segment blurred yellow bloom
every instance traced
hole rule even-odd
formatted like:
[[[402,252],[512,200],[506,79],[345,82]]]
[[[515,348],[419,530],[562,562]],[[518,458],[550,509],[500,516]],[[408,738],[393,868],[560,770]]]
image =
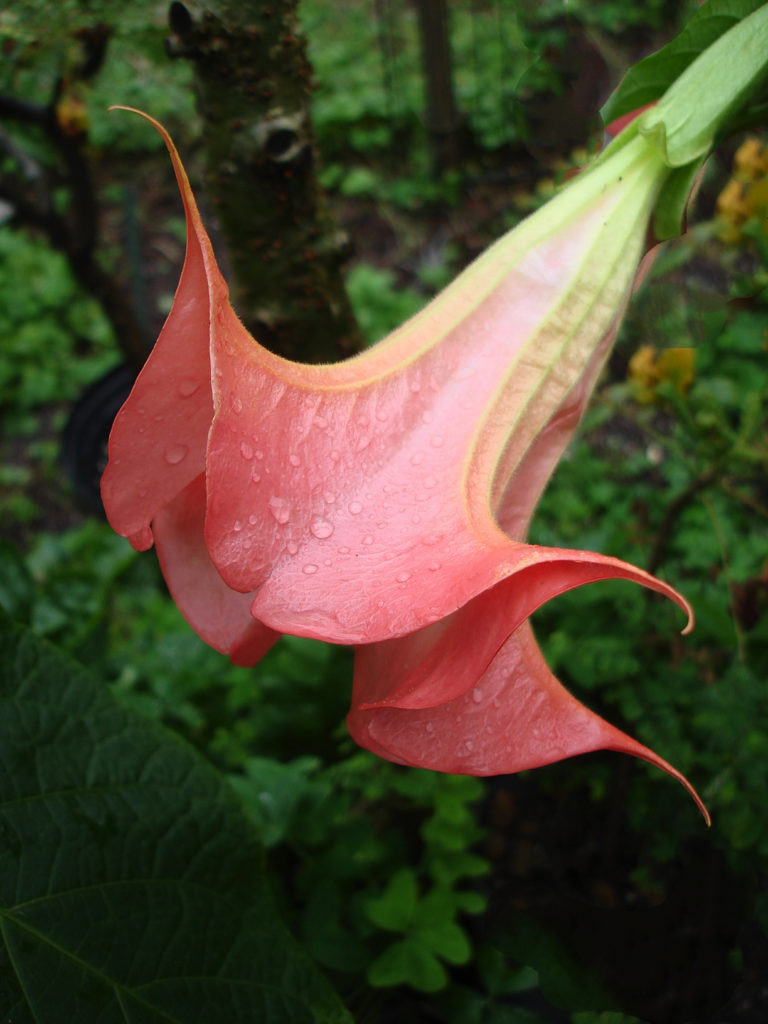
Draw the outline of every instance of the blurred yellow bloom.
[[[768,217],[768,147],[764,146],[753,136],[745,140],[734,155],[732,177],[718,197],[716,204],[716,213],[718,221],[718,237],[724,244],[735,244],[742,240],[742,226],[752,218],[758,217],[764,220]]]
[[[694,380],[695,350],[689,347],[668,348],[657,353],[655,346],[643,345],[636,352],[629,361],[628,378],[632,386],[633,396],[640,404],[653,404],[657,397],[657,388],[662,382],[668,381],[680,395],[686,394]]]

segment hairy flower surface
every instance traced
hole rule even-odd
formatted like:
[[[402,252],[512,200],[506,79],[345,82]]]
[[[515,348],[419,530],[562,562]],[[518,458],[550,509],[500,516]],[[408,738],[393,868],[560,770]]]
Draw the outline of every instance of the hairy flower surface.
[[[256,662],[281,631],[359,646],[350,729],[361,744],[402,762],[483,775],[516,770],[600,747],[627,750],[679,775],[663,761],[580,706],[549,673],[526,622],[531,613],[554,596],[586,583],[609,578],[628,579],[670,596],[691,616],[686,601],[667,584],[613,557],[525,544],[527,526],[541,491],[575,427],[612,342],[644,249],[648,219],[668,169],[646,139],[635,137],[574,180],[565,190],[488,250],[420,313],[378,345],[343,364],[312,366],[289,362],[265,350],[243,328],[233,311],[178,155],[166,133],[153,121],[168,145],[184,201],[189,245],[176,299],[161,336],[113,428],[102,493],[111,524],[141,550],[154,543],[170,590],[189,622],[205,640],[243,664]]]

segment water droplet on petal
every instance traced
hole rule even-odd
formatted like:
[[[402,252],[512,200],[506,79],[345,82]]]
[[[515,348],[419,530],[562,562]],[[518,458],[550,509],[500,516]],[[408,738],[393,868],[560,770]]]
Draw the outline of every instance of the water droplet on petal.
[[[429,570],[435,572],[441,570],[441,563],[437,562],[433,562],[428,565]]]
[[[444,438],[440,435],[434,435],[430,440],[431,446],[435,448],[439,448],[443,446],[444,442]]]
[[[318,566],[313,563],[307,563],[302,568],[303,573],[310,575],[315,574],[318,570]]]
[[[322,430],[327,428],[329,422],[324,417],[320,416],[315,416],[314,420],[314,424],[317,428]]]
[[[367,546],[374,544],[374,537],[370,534],[366,534],[363,538],[362,543]]]
[[[412,393],[417,394],[421,390],[421,386],[420,381],[414,380],[410,382],[410,389]]]
[[[243,404],[241,399],[237,395],[233,394],[230,397],[230,404],[232,411],[238,414],[242,412]]]
[[[334,462],[338,462],[340,458],[339,452],[333,449],[329,454],[329,458]]]
[[[185,378],[180,381],[178,388],[179,395],[184,398],[189,397],[195,393],[198,389],[200,387],[201,381],[191,378]]]
[[[327,504],[334,504],[336,500],[336,495],[330,492],[325,492],[323,496],[324,500]]]
[[[353,501],[348,505],[348,510],[352,515],[356,515],[362,512],[362,507],[361,503],[357,501]]]
[[[339,553],[343,555],[349,554],[350,550],[351,549],[347,546],[343,546],[339,548]]]
[[[234,532],[239,532],[243,529],[243,524],[240,520],[236,520],[233,525],[233,528]]]
[[[254,483],[258,483],[261,479],[261,476],[254,467],[251,473],[251,478]]]
[[[260,450],[255,450],[254,453],[254,458],[259,461],[262,461],[264,458],[264,452]]]
[[[289,463],[294,467],[299,467],[301,464],[301,460],[297,454],[293,453],[289,455]]]
[[[480,704],[483,700],[483,693],[479,688],[475,687],[471,692],[471,697],[472,701],[476,704]]]
[[[273,517],[279,524],[284,525],[290,520],[290,508],[288,504],[284,499],[272,497],[269,501],[269,509]]]
[[[170,465],[176,465],[183,461],[188,452],[188,446],[180,444],[168,448],[164,453],[164,460]]]
[[[286,546],[287,551],[291,555],[295,555],[298,551],[298,544],[292,541],[289,541]]]
[[[433,723],[429,722],[427,722],[425,726],[425,731],[429,734],[433,734],[434,732],[434,727]]]
[[[242,457],[247,461],[253,459],[254,453],[253,446],[245,441],[240,442],[240,452]]]
[[[248,520],[249,524],[253,526],[257,523],[258,519],[257,515],[253,513],[249,515]]]
[[[423,452],[417,452],[411,456],[410,461],[412,465],[417,466],[423,462],[424,456]]]
[[[403,583],[407,582],[410,578],[411,573],[407,572],[402,572],[397,575],[396,579],[398,583]]]
[[[334,525],[325,519],[317,519],[311,524],[310,529],[313,535],[319,539],[324,539],[330,537],[334,531]]]

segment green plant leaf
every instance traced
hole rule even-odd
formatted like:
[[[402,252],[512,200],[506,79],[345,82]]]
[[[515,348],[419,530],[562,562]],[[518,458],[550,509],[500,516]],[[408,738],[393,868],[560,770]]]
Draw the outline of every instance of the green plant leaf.
[[[435,956],[424,946],[410,937],[391,944],[371,965],[367,972],[367,979],[371,985],[378,987],[387,987],[405,983],[420,991],[435,992],[445,987],[448,979],[445,971]]]
[[[175,735],[118,704],[85,670],[3,616],[0,620],[0,701],[0,979],[0,1010],[15,1024],[169,1024],[282,1022],[348,1023],[349,1017],[325,980],[277,919],[264,874],[260,842],[237,799],[211,766]]]
[[[381,897],[367,901],[366,912],[370,920],[378,927],[388,931],[405,932],[410,926],[417,900],[417,883],[413,870],[405,867],[394,874]]]
[[[603,107],[602,114],[606,124],[660,98],[671,85],[698,56],[734,25],[763,5],[763,0],[707,0],[691,18],[681,33],[662,49],[641,61],[628,71],[618,88]]]

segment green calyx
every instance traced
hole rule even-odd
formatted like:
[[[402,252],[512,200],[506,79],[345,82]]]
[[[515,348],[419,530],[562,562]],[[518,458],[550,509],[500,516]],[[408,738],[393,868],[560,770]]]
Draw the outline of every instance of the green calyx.
[[[700,162],[713,147],[716,136],[731,115],[739,110],[768,73],[768,3],[733,26],[697,57],[668,89],[657,103],[637,118],[637,130],[657,151],[668,166],[677,169]]]

